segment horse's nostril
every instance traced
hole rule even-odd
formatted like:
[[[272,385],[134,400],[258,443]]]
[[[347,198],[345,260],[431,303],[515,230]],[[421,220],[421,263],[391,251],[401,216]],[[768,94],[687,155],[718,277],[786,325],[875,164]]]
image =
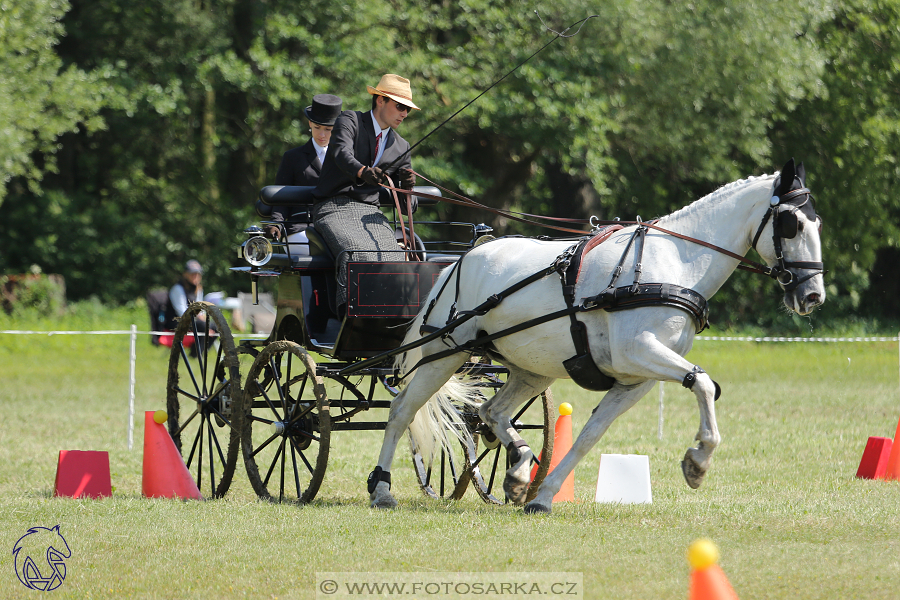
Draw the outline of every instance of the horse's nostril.
[[[819,304],[821,299],[821,298],[820,294],[816,293],[812,293],[807,296],[807,300],[809,304]]]

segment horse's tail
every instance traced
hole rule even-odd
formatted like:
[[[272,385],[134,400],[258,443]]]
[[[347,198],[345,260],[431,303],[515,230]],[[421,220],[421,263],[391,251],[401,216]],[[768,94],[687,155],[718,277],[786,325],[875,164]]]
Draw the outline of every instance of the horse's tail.
[[[455,374],[434,394],[416,414],[408,430],[411,445],[429,465],[437,449],[444,448],[449,452],[461,442],[467,446],[473,442],[471,434],[465,424],[463,412],[476,411],[484,399],[476,380],[463,374]],[[423,357],[422,346],[411,349],[397,357],[395,364],[397,371],[407,381],[415,375],[411,373]],[[413,321],[403,341],[403,345],[412,343],[420,339],[420,328],[424,315],[423,310]],[[458,270],[449,268],[444,270],[436,282],[424,306],[428,306],[434,296],[440,293],[445,279]]]

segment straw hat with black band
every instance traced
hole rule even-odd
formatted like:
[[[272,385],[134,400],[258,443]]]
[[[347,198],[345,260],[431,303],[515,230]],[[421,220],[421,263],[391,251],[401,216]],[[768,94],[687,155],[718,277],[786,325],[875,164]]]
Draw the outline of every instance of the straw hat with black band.
[[[367,86],[367,90],[369,94],[383,96],[394,100],[398,103],[408,106],[413,109],[418,110],[422,110],[413,103],[410,82],[409,80],[394,74],[384,74],[376,87]]]

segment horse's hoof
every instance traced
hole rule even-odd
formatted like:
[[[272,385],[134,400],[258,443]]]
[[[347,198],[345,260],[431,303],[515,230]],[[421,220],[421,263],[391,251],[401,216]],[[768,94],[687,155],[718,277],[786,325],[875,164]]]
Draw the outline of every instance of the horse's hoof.
[[[520,481],[507,476],[504,481],[503,486],[504,491],[509,501],[516,505],[520,505],[524,504],[528,489],[530,483]]]
[[[397,502],[390,492],[386,489],[381,489],[382,487],[387,488],[387,483],[381,482],[370,495],[370,508],[381,509],[392,509],[397,508],[398,504]]]
[[[706,471],[701,469],[693,459],[690,454],[692,449],[689,449],[686,453],[681,465],[684,477],[688,485],[693,489],[698,489],[701,485],[705,477]]]
[[[525,514],[551,514],[551,508],[535,502],[531,502],[525,506],[524,511]]]

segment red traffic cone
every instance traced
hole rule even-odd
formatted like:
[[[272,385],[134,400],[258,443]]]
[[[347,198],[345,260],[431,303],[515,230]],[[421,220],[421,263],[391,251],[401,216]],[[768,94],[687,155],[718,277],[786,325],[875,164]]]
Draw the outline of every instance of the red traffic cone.
[[[56,496],[99,498],[111,496],[111,483],[108,452],[102,451],[60,450],[59,455],[54,494]]]
[[[142,491],[145,497],[158,497],[202,500],[202,496],[195,482],[186,467],[182,458],[164,425],[168,415],[163,411],[145,411],[144,455],[143,460]]]
[[[555,426],[553,451],[548,473],[549,475],[570,450],[573,443],[571,416],[573,410],[570,403],[562,403],[559,407],[559,416]],[[554,497],[552,502],[569,501],[574,501],[574,470],[564,481],[560,489]],[[531,472],[531,480],[533,481],[539,465],[535,464]],[[542,452],[538,460],[543,460]]]
[[[890,438],[878,437],[869,437],[856,475],[857,478],[874,479],[883,479],[885,476],[892,447],[892,441]]]
[[[717,548],[713,542],[707,539],[697,539],[688,547],[688,560],[692,568],[690,585],[689,600],[739,600],[737,595],[728,580],[724,572],[718,565],[719,553]]]
[[[884,474],[884,479],[893,480],[900,480],[900,422],[899,420],[893,443],[887,463],[886,470]]]

